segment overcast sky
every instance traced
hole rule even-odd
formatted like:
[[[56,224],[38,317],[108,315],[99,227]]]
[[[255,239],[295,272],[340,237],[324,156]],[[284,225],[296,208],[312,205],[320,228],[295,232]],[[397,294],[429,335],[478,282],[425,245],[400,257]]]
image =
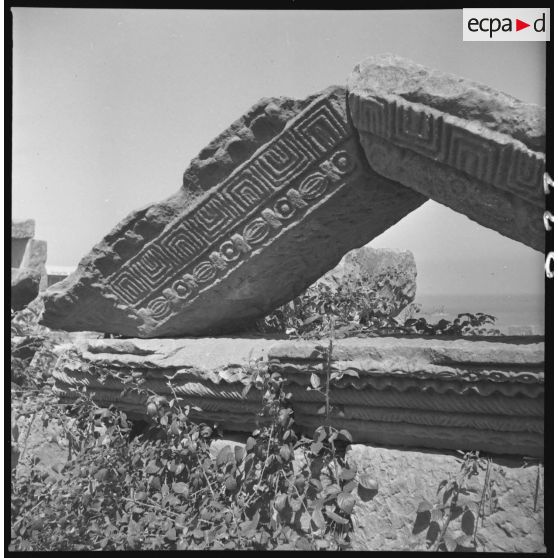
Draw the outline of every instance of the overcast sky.
[[[353,67],[367,56],[389,51],[430,66],[488,84],[529,103],[544,104],[545,42],[462,42],[461,10],[433,11],[281,11],[113,10],[14,8],[13,76],[14,94],[13,129],[13,218],[35,218],[37,237],[48,241],[48,265],[74,266],[101,237],[132,210],[170,195],[180,187],[183,171],[202,148],[261,97],[282,95],[302,98],[332,84],[344,84]],[[482,227],[431,200],[371,242],[371,246],[413,250],[418,268],[418,294],[543,293],[543,254]]]

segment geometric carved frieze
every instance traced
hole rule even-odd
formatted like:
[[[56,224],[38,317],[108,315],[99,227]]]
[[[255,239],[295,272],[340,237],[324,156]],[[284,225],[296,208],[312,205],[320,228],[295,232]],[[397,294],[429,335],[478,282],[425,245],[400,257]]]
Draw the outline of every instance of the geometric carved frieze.
[[[502,93],[459,77],[429,69],[397,56],[381,55],[366,60],[356,67],[349,81],[349,102],[351,117],[358,131],[369,163],[374,170],[438,201],[482,224],[539,250],[544,250],[544,235],[539,226],[541,208],[545,206],[542,184],[545,169],[544,142],[544,109],[523,103]],[[518,220],[524,222],[523,231],[514,230],[512,223]],[[485,189],[487,194],[479,196],[477,191]],[[503,216],[496,217],[495,212],[504,212]]]
[[[286,131],[269,147],[231,175],[217,191],[206,194],[193,210],[169,224],[164,233],[154,240],[108,279],[108,286],[125,302],[134,307],[141,306],[160,321],[177,312],[211,284],[238,266],[255,250],[268,243],[290,224],[302,218],[342,187],[346,176],[359,170],[357,160],[343,149],[347,134],[342,118],[325,99],[315,107],[295,126]]]
[[[515,194],[544,208],[544,199],[541,195],[540,188],[545,168],[545,158],[543,154],[532,151],[516,140],[488,130],[481,131],[463,120],[417,103],[410,103],[402,99],[390,100],[370,94],[365,98],[351,95],[352,113],[358,128],[440,163],[450,166],[474,178]]]

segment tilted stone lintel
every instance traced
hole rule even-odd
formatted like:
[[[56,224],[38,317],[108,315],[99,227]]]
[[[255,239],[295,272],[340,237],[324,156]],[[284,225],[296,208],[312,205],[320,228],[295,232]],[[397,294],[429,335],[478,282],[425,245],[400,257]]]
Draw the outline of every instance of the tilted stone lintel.
[[[386,54],[368,58],[355,67],[348,84],[350,113],[369,163],[375,171],[467,216],[480,224],[540,251],[544,251],[545,236],[541,221],[544,209],[543,176],[545,169],[545,110],[541,107],[525,103],[499,91],[463,78],[428,68],[398,56]]]
[[[425,197],[369,170],[346,114],[346,89],[332,88],[299,106],[283,101],[284,109],[271,102],[264,103],[261,113],[245,122],[237,123],[200,153],[185,175],[185,187],[170,199],[131,215],[121,223],[81,261],[76,272],[47,291],[42,323],[52,328],[109,332],[136,337],[155,337],[211,334],[239,331],[278,306],[289,301],[335,265],[346,252],[369,241],[426,201]],[[284,110],[290,117],[257,139],[263,125]]]

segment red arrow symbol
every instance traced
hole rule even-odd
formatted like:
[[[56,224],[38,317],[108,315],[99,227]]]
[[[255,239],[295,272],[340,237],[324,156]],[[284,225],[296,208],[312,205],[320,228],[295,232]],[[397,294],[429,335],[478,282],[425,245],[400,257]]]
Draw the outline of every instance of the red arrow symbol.
[[[519,31],[524,29],[531,26],[531,25],[521,20],[516,18],[516,31]]]

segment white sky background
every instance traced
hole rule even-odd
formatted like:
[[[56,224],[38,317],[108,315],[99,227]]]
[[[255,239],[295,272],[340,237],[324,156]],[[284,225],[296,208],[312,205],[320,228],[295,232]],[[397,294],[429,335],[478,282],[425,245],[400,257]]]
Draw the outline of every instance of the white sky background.
[[[48,241],[48,265],[72,266],[121,219],[136,208],[165,198],[180,188],[183,171],[202,148],[260,98],[283,95],[302,98],[333,84],[344,84],[353,67],[367,56],[389,51],[436,68],[482,82],[530,103],[544,104],[545,42],[462,42],[462,10],[348,11],[280,11],[113,10],[14,8],[13,93],[13,218],[35,218],[37,238]],[[418,270],[418,294],[544,294],[543,255],[479,225],[434,202],[428,202],[373,241],[371,246],[413,250]]]

